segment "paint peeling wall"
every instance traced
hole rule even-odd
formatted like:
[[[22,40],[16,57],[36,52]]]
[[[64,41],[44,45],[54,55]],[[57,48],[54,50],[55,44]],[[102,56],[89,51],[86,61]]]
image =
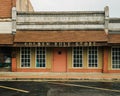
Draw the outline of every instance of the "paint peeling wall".
[[[105,16],[104,11],[85,11],[81,12],[18,12],[17,15],[17,29],[20,30],[88,30],[86,29],[95,30],[104,30],[104,24],[105,20],[104,22]]]

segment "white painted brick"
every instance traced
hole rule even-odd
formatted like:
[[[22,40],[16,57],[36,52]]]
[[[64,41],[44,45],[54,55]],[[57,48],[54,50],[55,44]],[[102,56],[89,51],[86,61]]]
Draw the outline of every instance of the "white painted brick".
[[[0,33],[12,33],[12,22],[0,22]]]

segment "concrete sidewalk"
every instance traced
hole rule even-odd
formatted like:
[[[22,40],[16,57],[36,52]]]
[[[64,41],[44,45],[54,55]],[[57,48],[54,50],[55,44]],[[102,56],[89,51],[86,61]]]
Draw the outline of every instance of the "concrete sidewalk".
[[[45,79],[49,80],[47,79],[51,80],[49,79],[53,80],[57,80],[56,79],[60,80],[64,79],[62,80],[120,80],[120,74],[118,73],[110,74],[112,73],[108,74],[110,73],[81,73],[73,72],[65,73],[61,73],[45,72],[0,72],[0,80],[22,80],[20,79],[25,80],[25,79],[30,80],[36,80],[40,79],[39,80]]]

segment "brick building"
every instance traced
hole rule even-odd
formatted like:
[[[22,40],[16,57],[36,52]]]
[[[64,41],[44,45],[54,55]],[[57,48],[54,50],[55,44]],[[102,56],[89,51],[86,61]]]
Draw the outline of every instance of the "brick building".
[[[103,11],[91,11],[59,12],[39,12],[17,11],[14,2],[12,3],[13,0],[11,0],[10,7],[0,10],[3,14],[0,18],[0,29],[0,54],[2,58],[1,61],[1,66],[4,64],[9,64],[11,71],[16,72],[89,72],[110,73],[120,73],[120,18],[109,18],[109,8],[105,7]],[[8,0],[1,0],[5,4]],[[6,10],[5,12],[2,10]]]
[[[15,23],[14,18],[12,18],[12,9],[14,10],[15,8],[15,10],[23,12],[24,11],[34,11],[31,4],[29,0],[0,0],[0,68],[1,66],[0,71],[4,71],[2,69],[12,70],[8,67],[11,67],[12,56],[13,44],[13,37],[14,37],[12,33],[12,31],[14,31],[12,26],[16,24]],[[21,6],[18,5],[22,4],[21,5]],[[6,68],[7,67],[9,68]]]

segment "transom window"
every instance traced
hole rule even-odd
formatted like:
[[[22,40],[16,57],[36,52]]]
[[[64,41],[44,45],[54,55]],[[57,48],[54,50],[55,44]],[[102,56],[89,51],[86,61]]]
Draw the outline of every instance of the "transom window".
[[[116,69],[120,69],[120,47],[116,48],[118,47],[114,48],[112,48],[112,68]]]
[[[88,50],[88,66],[91,67],[98,67],[98,48],[93,46],[94,47],[89,47]]]
[[[46,65],[46,60],[45,60],[46,58],[45,53],[46,55],[46,49],[43,47],[40,47],[36,48],[36,67],[45,67]]]
[[[82,67],[83,66],[82,62],[84,61],[82,61],[83,53],[83,48],[81,47],[74,47],[73,50],[73,67]]]
[[[30,67],[30,56],[31,58],[30,54],[31,52],[30,48],[24,47],[22,48],[21,49],[21,55],[20,53],[21,57],[20,55],[21,59],[21,67]]]

